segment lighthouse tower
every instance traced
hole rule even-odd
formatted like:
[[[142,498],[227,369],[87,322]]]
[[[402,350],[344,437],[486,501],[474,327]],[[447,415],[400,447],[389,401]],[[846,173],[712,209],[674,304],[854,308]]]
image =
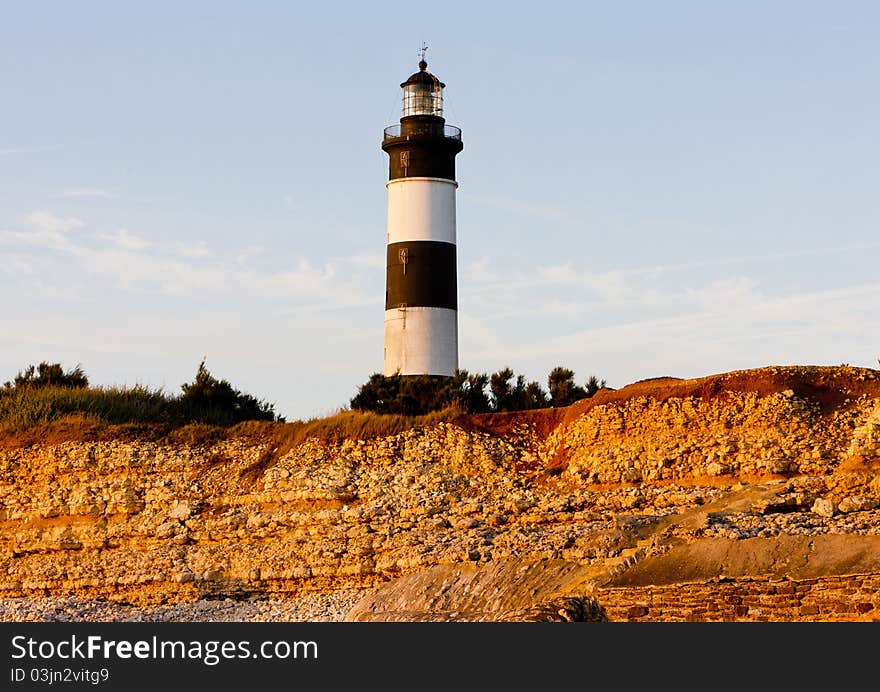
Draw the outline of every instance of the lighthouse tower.
[[[452,376],[458,365],[456,243],[455,157],[463,148],[460,129],[446,124],[443,115],[443,83],[428,71],[423,49],[419,70],[402,83],[403,107],[399,124],[385,128],[382,148],[389,156],[386,282],[384,350],[384,374]]]

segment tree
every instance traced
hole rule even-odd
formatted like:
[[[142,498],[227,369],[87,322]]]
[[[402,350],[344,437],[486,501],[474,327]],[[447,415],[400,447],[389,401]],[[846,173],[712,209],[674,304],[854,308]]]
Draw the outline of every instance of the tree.
[[[31,387],[35,388],[48,387],[88,388],[88,380],[80,365],[65,372],[60,363],[52,363],[42,362],[37,366],[31,365],[16,375],[13,382],[5,382],[5,388],[17,387]]]
[[[598,391],[606,386],[606,382],[604,379],[600,381],[596,375],[590,375],[585,385],[585,389],[587,397],[591,397],[598,392]]]
[[[398,406],[397,402],[400,392],[400,374],[386,376],[380,373],[374,373],[369,378],[367,382],[359,386],[357,394],[350,401],[351,408],[385,414],[390,413]]]
[[[480,373],[470,374],[467,370],[457,369],[454,376],[454,388],[458,390],[458,402],[461,409],[468,413],[485,413],[491,411],[491,402],[485,390],[490,378],[486,373]]]
[[[525,409],[529,409],[544,408],[549,406],[550,401],[547,394],[537,381],[530,381],[525,388]]]
[[[561,366],[557,366],[548,374],[548,390],[550,399],[552,406],[557,407],[567,406],[587,396],[586,391],[574,383],[574,372],[567,368]]]
[[[511,381],[514,375],[513,371],[508,366],[491,375],[489,384],[492,400],[492,407],[495,412],[511,411],[515,410],[515,397]]]
[[[457,375],[453,377],[429,375],[403,376],[397,373],[388,376],[375,372],[363,385],[359,386],[357,394],[350,400],[350,408],[384,414],[422,415],[455,404],[461,404],[464,393],[462,387],[467,380]]]
[[[219,380],[207,370],[204,357],[200,363],[194,381],[181,385],[182,393],[179,400],[185,414],[192,418],[216,424],[232,424],[248,420],[282,420],[274,413],[274,405],[237,390],[227,380]]]
[[[460,368],[451,376],[410,375],[406,376],[375,373],[359,388],[357,393],[350,401],[350,408],[384,414],[422,415],[452,405],[469,414],[528,410],[554,406],[565,406],[577,400],[591,395],[605,384],[592,375],[587,384],[587,389],[575,385],[573,371],[560,367],[555,368],[548,379],[550,394],[536,381],[527,381],[524,375],[516,375],[510,367],[506,367],[489,376],[485,373],[471,373]]]

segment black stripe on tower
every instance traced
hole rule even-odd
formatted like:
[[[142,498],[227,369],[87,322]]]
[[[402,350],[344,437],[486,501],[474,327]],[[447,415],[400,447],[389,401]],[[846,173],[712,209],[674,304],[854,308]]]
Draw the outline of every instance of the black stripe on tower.
[[[399,133],[395,136],[386,133],[382,148],[389,156],[389,180],[411,177],[433,177],[455,181],[455,156],[464,148],[460,137],[447,136],[445,129],[445,121],[442,117],[427,115],[402,117],[399,128]]]
[[[387,245],[386,310],[402,307],[432,307],[457,310],[456,246],[450,243],[437,241],[404,241]]]

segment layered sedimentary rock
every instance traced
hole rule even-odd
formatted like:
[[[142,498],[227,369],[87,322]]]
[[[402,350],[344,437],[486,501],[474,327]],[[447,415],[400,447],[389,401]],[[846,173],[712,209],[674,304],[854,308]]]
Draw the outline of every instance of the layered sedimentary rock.
[[[473,416],[380,439],[329,441],[312,438],[281,454],[272,440],[251,436],[200,445],[131,441],[71,441],[6,448],[0,454],[0,597],[65,596],[106,599],[145,607],[215,598],[286,598],[303,594],[374,588],[349,614],[350,619],[871,619],[880,604],[862,595],[824,610],[811,602],[759,608],[736,603],[695,614],[687,594],[663,610],[671,585],[721,592],[728,580],[766,591],[766,580],[859,579],[869,585],[880,572],[877,557],[880,522],[880,373],[871,369],[841,368],[767,368],[692,380],[654,380],[603,392],[564,410]],[[783,541],[816,569],[805,571],[769,558]],[[736,558],[752,539],[765,542],[749,560]]]

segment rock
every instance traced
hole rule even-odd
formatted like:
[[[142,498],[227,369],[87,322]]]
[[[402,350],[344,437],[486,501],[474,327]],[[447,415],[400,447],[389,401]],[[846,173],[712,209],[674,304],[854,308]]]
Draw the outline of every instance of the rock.
[[[768,473],[777,474],[788,474],[795,470],[797,466],[796,462],[790,459],[780,458],[771,458],[763,461],[763,467]]]
[[[170,519],[184,520],[190,517],[192,513],[189,503],[181,503],[174,507],[174,508],[168,515]]]
[[[182,527],[177,521],[169,521],[171,522],[166,522],[160,525],[156,528],[155,535],[160,538],[169,538],[175,535]]]
[[[712,476],[720,476],[726,474],[729,470],[726,465],[716,461],[711,463],[707,465],[706,469],[707,475]]]
[[[876,498],[863,495],[856,495],[844,498],[839,504],[838,508],[840,512],[845,513],[870,510],[874,509],[880,505],[880,501]]]
[[[472,529],[480,526],[480,521],[472,517],[464,517],[453,522],[453,528],[463,530]]]
[[[629,483],[636,483],[642,481],[642,475],[636,468],[630,468],[625,470],[622,476],[623,481]]]
[[[649,611],[648,607],[641,605],[633,605],[628,609],[626,615],[629,620],[636,619],[643,617],[647,615]]]
[[[837,510],[836,504],[832,501],[824,498],[817,498],[812,506],[811,511],[817,515],[829,518],[834,516]]]

